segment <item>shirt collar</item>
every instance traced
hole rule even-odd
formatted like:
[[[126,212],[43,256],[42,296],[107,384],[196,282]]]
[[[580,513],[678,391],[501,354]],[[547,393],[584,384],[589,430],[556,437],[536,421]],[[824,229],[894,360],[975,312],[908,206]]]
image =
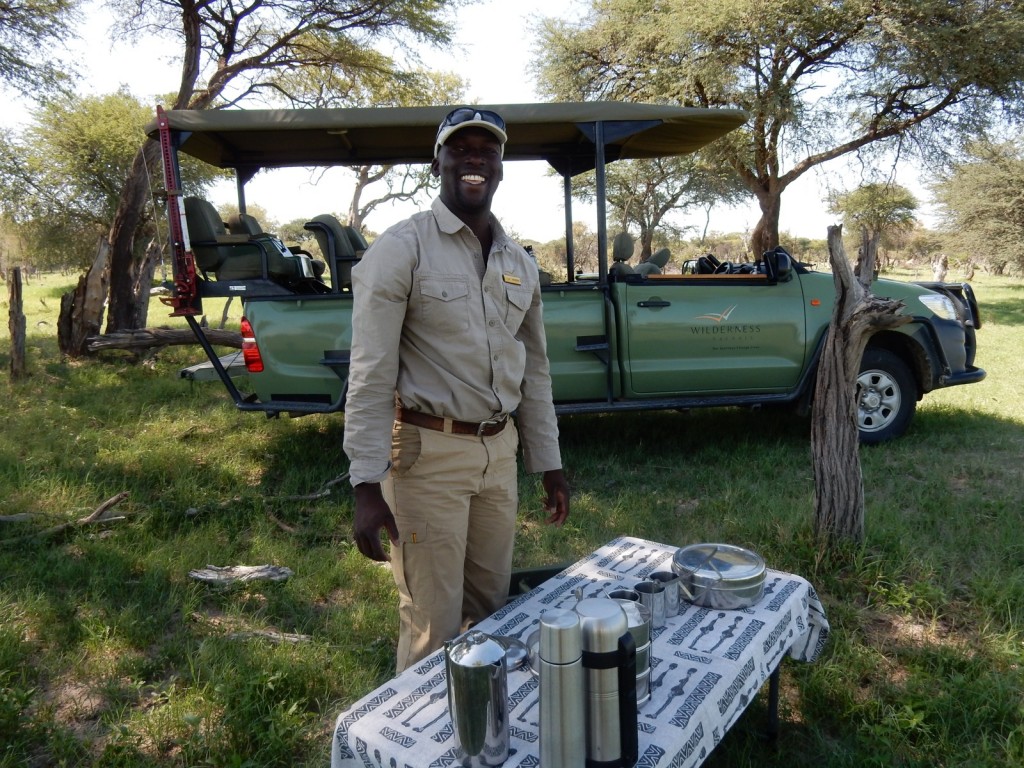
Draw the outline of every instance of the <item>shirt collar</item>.
[[[433,200],[431,209],[440,230],[445,233],[451,235],[466,227],[465,223],[449,210],[439,197]],[[501,247],[505,247],[509,239],[500,223],[493,214],[489,214],[491,223],[494,243]]]

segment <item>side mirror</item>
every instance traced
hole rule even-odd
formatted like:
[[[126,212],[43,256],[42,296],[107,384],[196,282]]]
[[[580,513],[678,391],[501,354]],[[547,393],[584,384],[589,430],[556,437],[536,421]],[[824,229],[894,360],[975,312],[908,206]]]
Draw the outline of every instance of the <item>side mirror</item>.
[[[791,279],[793,266],[792,258],[785,249],[780,246],[763,254],[762,259],[766,276],[769,283],[784,283]]]

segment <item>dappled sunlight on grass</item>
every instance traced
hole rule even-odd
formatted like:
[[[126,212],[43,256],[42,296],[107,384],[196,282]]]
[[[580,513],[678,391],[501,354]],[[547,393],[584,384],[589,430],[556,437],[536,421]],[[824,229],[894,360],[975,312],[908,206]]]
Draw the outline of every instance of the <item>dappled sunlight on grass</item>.
[[[396,592],[389,568],[364,559],[351,544],[352,500],[345,474],[341,416],[272,420],[236,411],[215,384],[194,384],[178,379],[178,369],[199,359],[195,348],[166,348],[144,363],[118,352],[78,362],[63,361],[41,325],[31,334],[30,380],[20,385],[1,379],[5,428],[0,434],[0,514],[17,518],[0,524],[0,741],[0,764],[149,766],[326,764],[333,721],[347,706],[393,676],[397,624]],[[866,543],[822,556],[812,539],[813,496],[808,419],[785,411],[730,409],[567,417],[560,420],[564,461],[573,493],[571,518],[562,529],[545,525],[539,478],[522,476],[515,566],[525,568],[570,563],[622,533],[662,542],[727,541],[760,551],[770,567],[806,575],[825,602],[833,633],[818,663],[782,665],[782,728],[774,750],[761,741],[766,712],[761,695],[703,765],[758,765],[764,768],[883,765],[969,765],[997,768],[1024,765],[1024,558],[1020,534],[1024,478],[1024,416],[1018,390],[1024,378],[1017,313],[1024,291],[1006,281],[984,279],[976,284],[987,324],[979,333],[978,363],[990,373],[985,383],[928,393],[904,439],[860,451],[867,504]],[[220,589],[190,579],[189,572],[207,565],[287,565],[294,573],[286,582]],[[47,532],[82,517],[125,490],[129,495],[110,511],[119,520]],[[259,631],[303,637],[278,643]]]

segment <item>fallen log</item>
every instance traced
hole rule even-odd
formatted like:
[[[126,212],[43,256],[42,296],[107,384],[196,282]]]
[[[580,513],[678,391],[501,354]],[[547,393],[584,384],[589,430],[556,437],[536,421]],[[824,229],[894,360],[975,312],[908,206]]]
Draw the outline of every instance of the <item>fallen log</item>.
[[[87,340],[87,349],[91,352],[107,349],[145,349],[165,346],[198,344],[195,334],[189,329],[147,328],[119,331],[114,333],[90,336]],[[242,345],[241,333],[234,331],[207,328],[204,333],[213,346],[225,346],[241,349]]]

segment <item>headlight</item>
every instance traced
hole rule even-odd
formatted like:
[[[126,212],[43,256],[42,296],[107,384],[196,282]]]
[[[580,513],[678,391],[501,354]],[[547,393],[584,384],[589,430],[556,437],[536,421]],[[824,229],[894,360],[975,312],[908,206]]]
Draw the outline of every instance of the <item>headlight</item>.
[[[918,297],[922,304],[924,305],[936,315],[944,319],[951,320],[956,320],[958,319],[955,307],[951,299],[944,295],[938,294],[927,294]]]

